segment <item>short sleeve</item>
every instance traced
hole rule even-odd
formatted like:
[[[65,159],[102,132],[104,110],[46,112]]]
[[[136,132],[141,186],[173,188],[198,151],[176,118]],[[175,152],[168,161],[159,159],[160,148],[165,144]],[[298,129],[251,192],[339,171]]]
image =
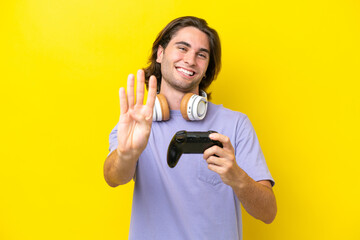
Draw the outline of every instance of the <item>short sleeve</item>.
[[[237,129],[236,143],[235,152],[236,158],[239,165],[250,177],[256,181],[267,180],[271,181],[272,187],[275,183],[271,175],[267,165],[256,134],[254,129],[248,117],[246,115],[243,119],[238,122]]]
[[[108,155],[117,148],[118,142],[117,137],[117,133],[118,125],[116,125],[112,130],[109,136],[109,153]]]

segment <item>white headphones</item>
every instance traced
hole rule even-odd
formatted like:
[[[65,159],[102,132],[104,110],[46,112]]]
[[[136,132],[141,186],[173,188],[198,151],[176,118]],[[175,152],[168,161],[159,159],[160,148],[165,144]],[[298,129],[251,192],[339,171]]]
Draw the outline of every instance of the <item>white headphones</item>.
[[[207,99],[207,95],[204,91],[200,91],[202,96],[192,93],[188,93],[183,97],[181,101],[180,110],[184,119],[193,121],[197,120],[201,120],[205,117],[207,110],[208,103]],[[164,121],[169,120],[170,116],[170,112],[168,104],[164,95],[158,93],[155,100],[155,104],[153,110],[153,121]]]

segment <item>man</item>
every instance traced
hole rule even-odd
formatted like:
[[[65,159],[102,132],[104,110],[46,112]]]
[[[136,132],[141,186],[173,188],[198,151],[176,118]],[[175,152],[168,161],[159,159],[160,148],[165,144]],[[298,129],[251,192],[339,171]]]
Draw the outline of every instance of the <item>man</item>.
[[[241,203],[250,215],[267,223],[271,223],[275,218],[277,209],[272,187],[274,183],[268,169],[255,132],[247,116],[241,113],[232,111],[211,103],[207,104],[206,116],[201,121],[191,121],[185,120],[180,110],[183,97],[188,93],[202,94],[216,77],[220,69],[220,42],[216,31],[208,27],[204,20],[193,17],[183,17],[174,20],[163,29],[154,43],[149,67],[144,71],[139,69],[137,77],[136,99],[134,95],[134,76],[129,74],[126,93],[124,88],[120,88],[120,120],[110,135],[110,152],[104,164],[104,176],[107,183],[113,187],[126,183],[133,179],[135,183],[129,239],[242,239]],[[179,130],[196,131],[205,131],[214,130],[218,132],[210,135],[211,140],[218,140],[223,144],[223,148],[216,146],[209,148],[202,154],[184,154],[175,168],[168,168],[166,159],[168,146],[174,134]],[[157,91],[165,97],[170,108],[168,121],[152,121]],[[148,87],[148,97],[145,105],[143,104],[145,81]]]

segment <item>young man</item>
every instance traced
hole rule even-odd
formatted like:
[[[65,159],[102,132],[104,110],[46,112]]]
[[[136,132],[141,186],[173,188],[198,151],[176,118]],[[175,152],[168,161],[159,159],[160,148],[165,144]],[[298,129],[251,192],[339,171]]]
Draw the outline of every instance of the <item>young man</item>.
[[[137,82],[136,97],[134,97],[134,75],[128,75],[127,90],[120,88],[120,120],[110,135],[110,152],[104,164],[104,176],[107,183],[113,187],[126,183],[133,179],[135,183],[129,239],[242,239],[241,203],[250,215],[267,223],[271,223],[275,218],[277,209],[272,187],[274,183],[267,166],[254,130],[247,116],[208,102],[205,108],[200,108],[199,112],[206,112],[200,121],[188,121],[181,111],[183,98],[189,93],[205,95],[206,89],[216,77],[220,69],[220,41],[216,31],[208,27],[204,20],[193,17],[183,17],[174,20],[163,29],[154,43],[149,67],[145,71],[139,70],[137,74]],[[221,141],[223,148],[216,146],[209,148],[202,154],[184,154],[175,168],[169,168],[167,164],[167,148],[174,134],[179,130],[194,131],[205,131],[214,130],[218,132],[210,135],[211,139]],[[153,121],[154,108],[157,92],[163,95],[169,106],[169,121]],[[145,82],[148,87],[148,97],[145,105],[143,103]]]

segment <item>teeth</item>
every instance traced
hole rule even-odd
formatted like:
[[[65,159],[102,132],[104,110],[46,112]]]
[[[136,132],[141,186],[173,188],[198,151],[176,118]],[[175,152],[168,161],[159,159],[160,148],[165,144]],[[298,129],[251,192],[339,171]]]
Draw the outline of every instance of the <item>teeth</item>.
[[[194,72],[185,70],[186,69],[181,68],[177,68],[177,70],[187,75],[192,76],[195,74]]]

